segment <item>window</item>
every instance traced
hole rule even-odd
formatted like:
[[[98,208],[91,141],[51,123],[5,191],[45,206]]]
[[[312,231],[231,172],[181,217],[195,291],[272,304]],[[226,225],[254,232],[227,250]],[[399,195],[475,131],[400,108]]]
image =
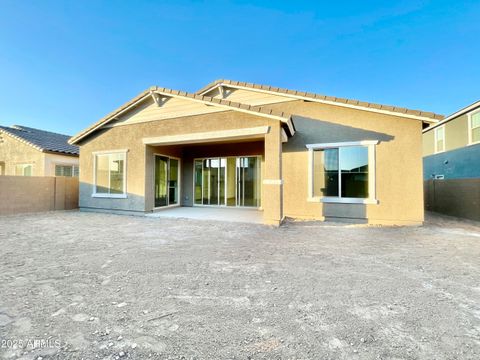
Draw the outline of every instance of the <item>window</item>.
[[[94,163],[94,171],[95,183],[93,197],[119,197],[126,198],[126,151],[120,151],[122,152],[100,153],[94,154],[95,158]]]
[[[469,131],[470,133],[469,140],[471,144],[480,142],[480,111],[475,112],[469,115]]]
[[[15,175],[18,176],[32,176],[33,172],[33,165],[31,164],[17,164],[15,167]]]
[[[312,144],[307,146],[310,152],[310,157],[309,196],[311,201],[333,202],[346,203],[377,203],[375,196],[375,146],[379,141],[363,141],[359,142],[324,144]]]
[[[437,153],[445,151],[445,127],[443,126],[439,126],[441,127],[437,127],[434,131],[435,141],[435,153]]]
[[[72,165],[55,165],[55,176],[75,177],[78,177],[79,173],[79,171],[78,166]]]
[[[5,175],[5,162],[1,161],[3,162],[0,162],[0,175]]]

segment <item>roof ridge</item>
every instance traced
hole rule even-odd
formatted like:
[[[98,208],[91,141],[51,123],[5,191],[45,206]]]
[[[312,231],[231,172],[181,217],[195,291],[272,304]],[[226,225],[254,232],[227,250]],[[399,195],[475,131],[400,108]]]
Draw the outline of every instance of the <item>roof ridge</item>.
[[[266,85],[251,83],[241,82],[234,80],[224,79],[220,79],[214,81],[200,89],[195,93],[200,94],[217,85],[222,84],[243,87],[260,90],[269,91],[277,93],[316,99],[322,101],[326,101],[346,104],[361,107],[406,114],[407,115],[411,115],[431,118],[435,120],[441,120],[445,118],[445,116],[437,113],[415,109],[410,109],[403,107],[396,106],[362,101],[354,99],[350,99],[338,97],[334,97],[310,92],[288,89]]]
[[[78,155],[78,146],[67,143],[68,135],[60,134],[38,129],[27,127],[21,127],[17,125],[11,126],[0,126],[0,131],[15,139],[28,145],[42,152],[49,152],[65,154]],[[26,131],[24,128],[30,129]]]
[[[64,136],[69,137],[71,137],[71,135],[59,133],[47,130],[30,127],[22,125],[14,124],[15,125],[7,126],[7,128],[11,128],[22,131],[26,131],[31,130],[47,133]]]

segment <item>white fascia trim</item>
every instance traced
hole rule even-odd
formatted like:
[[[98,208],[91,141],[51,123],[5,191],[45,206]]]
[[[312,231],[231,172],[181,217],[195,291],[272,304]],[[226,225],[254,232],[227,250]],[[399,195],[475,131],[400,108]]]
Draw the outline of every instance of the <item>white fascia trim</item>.
[[[438,123],[438,120],[426,117],[408,114],[373,108],[351,104],[319,99],[317,98],[278,92],[261,89],[223,83],[219,83],[211,88],[204,91],[199,95],[205,94],[211,91],[220,86],[230,88],[239,89],[257,92],[270,94],[272,95],[283,96],[287,98],[292,98],[300,100],[304,100],[332,105],[337,106],[358,109],[378,113],[414,119],[434,124]]]
[[[270,131],[270,126],[260,126],[262,127],[244,128],[229,130],[183,134],[179,135],[170,135],[157,137],[143,138],[142,141],[144,145],[164,145],[202,143],[212,141],[235,140],[255,138],[261,138]]]
[[[424,133],[430,131],[439,126],[462,115],[463,115],[468,112],[480,107],[480,101],[478,101],[450,115],[444,119],[435,124],[432,125],[422,131]]]
[[[360,146],[377,145],[379,142],[379,140],[364,140],[362,141],[345,142],[327,143],[307,144],[305,145],[307,149],[313,149],[311,150],[318,149],[333,148],[351,146]]]
[[[130,150],[128,149],[120,149],[116,150],[109,150],[93,151],[92,154],[95,155],[107,154],[120,153],[126,153]]]

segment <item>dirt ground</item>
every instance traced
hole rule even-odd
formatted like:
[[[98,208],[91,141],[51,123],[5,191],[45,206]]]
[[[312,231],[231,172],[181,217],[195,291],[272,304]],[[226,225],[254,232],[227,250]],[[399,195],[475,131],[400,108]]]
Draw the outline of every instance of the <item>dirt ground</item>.
[[[431,215],[425,227],[367,227],[313,222],[289,223],[279,229],[260,225],[136,217],[76,212],[56,212],[0,218],[0,358],[11,359],[304,359],[480,359],[480,224]]]

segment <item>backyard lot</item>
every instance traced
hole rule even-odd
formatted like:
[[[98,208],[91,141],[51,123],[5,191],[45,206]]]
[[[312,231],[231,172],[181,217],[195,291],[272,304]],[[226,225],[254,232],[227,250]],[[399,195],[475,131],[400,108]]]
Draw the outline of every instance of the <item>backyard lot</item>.
[[[279,229],[250,224],[120,216],[75,212],[53,212],[0,218],[0,358],[45,359],[145,358],[202,359],[480,359],[480,226],[446,218],[430,217],[425,227],[397,228],[346,226],[313,222],[289,223]]]

